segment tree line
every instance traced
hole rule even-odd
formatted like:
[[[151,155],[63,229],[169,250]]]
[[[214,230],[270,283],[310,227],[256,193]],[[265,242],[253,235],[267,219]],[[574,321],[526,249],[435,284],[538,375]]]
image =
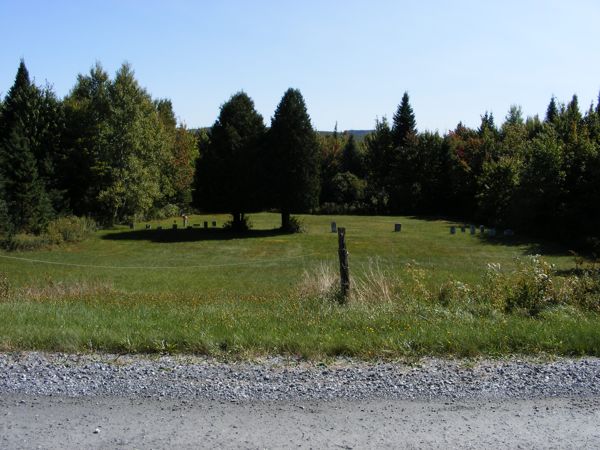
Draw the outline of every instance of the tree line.
[[[293,213],[411,214],[454,217],[500,227],[511,227],[527,233],[590,244],[598,241],[600,186],[600,100],[582,115],[576,95],[565,105],[552,96],[544,118],[523,116],[520,107],[512,106],[501,125],[496,125],[493,114],[485,112],[476,130],[459,123],[455,129],[442,135],[437,132],[419,131],[408,94],[404,94],[390,125],[386,117],[376,121],[375,129],[361,140],[346,132],[319,133],[314,130],[302,94],[294,88],[285,92],[268,127],[247,94],[239,91],[223,104],[212,128],[195,131],[178,122],[169,99],[154,99],[138,83],[130,66],[124,63],[112,79],[98,63],[85,76],[80,74],[68,95],[59,100],[50,86],[38,86],[31,81],[25,64],[21,60],[14,83],[0,104],[0,226],[5,234],[43,231],[52,218],[69,214],[92,217],[104,224],[124,223],[196,208],[205,212],[226,212],[232,215],[232,228],[245,229],[247,213],[268,209],[280,211],[283,229],[296,229]]]

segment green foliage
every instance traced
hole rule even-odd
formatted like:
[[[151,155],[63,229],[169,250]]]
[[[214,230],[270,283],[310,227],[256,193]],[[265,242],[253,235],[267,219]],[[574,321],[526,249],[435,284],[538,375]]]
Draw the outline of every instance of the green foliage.
[[[50,242],[56,244],[80,242],[92,236],[95,231],[97,231],[97,225],[95,221],[90,218],[84,217],[68,216],[55,219],[48,224],[46,234]]]
[[[526,261],[521,262],[516,272],[510,279],[510,286],[507,286],[507,295],[505,301],[506,310],[510,312],[518,310],[522,310],[531,316],[536,316],[545,309],[549,307],[557,304],[556,287],[552,275],[553,267],[538,256],[533,256]]]
[[[244,229],[243,217],[245,213],[260,209],[263,205],[260,164],[266,129],[261,115],[256,112],[253,101],[243,92],[238,92],[222,105],[219,117],[210,130],[210,141],[198,162],[196,173],[197,206],[206,211],[229,212],[233,215],[233,228]]]
[[[407,92],[405,92],[393,118],[393,124],[392,128],[393,140],[395,146],[400,147],[409,144],[410,141],[417,133],[415,116],[412,107],[411,108],[409,97]]]
[[[280,210],[282,215],[282,228],[286,229],[290,228],[289,218],[291,213],[305,212],[318,206],[320,186],[319,171],[319,149],[314,131],[311,124],[304,100],[299,90],[290,88],[285,93],[275,111],[268,134],[269,148],[269,168],[270,188],[273,195],[272,204]]]
[[[8,230],[16,232],[21,231],[39,233],[44,230],[47,223],[53,213],[51,205],[43,184],[38,175],[35,159],[30,149],[29,140],[19,133],[19,129],[14,129],[8,138],[0,143],[0,158],[2,162],[1,175],[4,181],[3,185],[4,191],[5,213],[9,222]]]

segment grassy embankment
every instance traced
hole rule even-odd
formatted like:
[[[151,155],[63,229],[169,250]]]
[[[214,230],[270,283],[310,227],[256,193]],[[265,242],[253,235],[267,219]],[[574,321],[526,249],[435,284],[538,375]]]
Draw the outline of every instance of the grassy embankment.
[[[307,232],[288,236],[269,231],[278,225],[277,214],[253,214],[254,230],[244,237],[233,236],[221,230],[169,230],[172,220],[162,222],[163,231],[120,228],[99,232],[90,240],[48,251],[1,253],[5,256],[43,261],[47,263],[0,258],[0,271],[6,274],[10,287],[0,302],[0,350],[36,349],[65,351],[156,352],[186,352],[241,356],[280,353],[316,357],[344,354],[367,358],[430,355],[501,355],[510,353],[600,355],[600,316],[594,310],[595,286],[587,296],[591,281],[566,280],[556,274],[573,268],[573,259],[560,247],[499,237],[492,241],[467,233],[449,234],[450,222],[386,217],[334,217],[339,226],[346,226],[354,293],[348,305],[335,303],[337,237],[328,229],[332,217],[302,216]],[[542,263],[520,263],[515,258],[540,253],[556,267],[552,272]],[[212,222],[213,217],[192,217],[190,223]],[[402,233],[393,233],[393,223],[402,222]],[[215,217],[220,225],[226,216]]]

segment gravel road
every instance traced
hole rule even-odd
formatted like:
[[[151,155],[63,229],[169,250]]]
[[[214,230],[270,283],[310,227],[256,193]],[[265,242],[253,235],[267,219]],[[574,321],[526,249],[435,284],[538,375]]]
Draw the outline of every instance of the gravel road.
[[[338,359],[324,363],[312,363],[286,358],[271,358],[248,362],[224,362],[202,357],[168,357],[47,354],[29,352],[0,354],[0,448],[95,448],[133,447],[152,448],[187,447],[266,448],[461,447],[548,447],[599,448],[600,441],[600,358],[542,360],[518,359],[464,361],[427,358],[417,362],[368,363],[347,359]]]

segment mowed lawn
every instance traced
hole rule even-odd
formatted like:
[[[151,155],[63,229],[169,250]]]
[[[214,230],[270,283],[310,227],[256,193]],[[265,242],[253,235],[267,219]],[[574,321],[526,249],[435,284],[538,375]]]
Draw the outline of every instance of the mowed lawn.
[[[5,272],[14,286],[35,285],[40,283],[93,281],[110,283],[117,289],[129,292],[164,292],[191,293],[210,296],[229,295],[271,297],[286,296],[296,287],[304,271],[313,269],[322,263],[335,267],[337,263],[337,234],[331,233],[330,222],[346,227],[351,274],[359,274],[374,262],[401,275],[406,263],[414,263],[426,270],[427,282],[437,284],[451,279],[474,284],[480,280],[488,263],[499,263],[506,269],[514,268],[515,258],[530,254],[543,254],[560,269],[573,267],[573,260],[567,249],[521,238],[500,237],[490,240],[477,233],[473,236],[458,229],[456,236],[449,233],[450,226],[461,224],[442,220],[421,220],[407,217],[329,216],[299,215],[307,231],[299,234],[280,234],[274,230],[279,224],[279,215],[270,213],[250,214],[253,229],[245,236],[232,235],[219,228],[229,216],[190,216],[189,225],[201,225],[191,230],[182,230],[182,219],[171,219],[160,222],[148,222],[153,229],[145,231],[145,223],[138,223],[134,231],[124,226],[98,232],[94,238],[81,243],[46,251],[2,253],[0,254],[24,260],[0,258],[0,272]],[[395,223],[402,223],[402,232],[393,232]],[[204,221],[208,221],[209,230],[203,230]],[[217,220],[217,229],[212,227],[212,220]],[[170,229],[175,221],[178,226],[177,230]]]
[[[273,230],[279,225],[279,215],[264,213],[250,215],[254,228],[245,236],[234,235],[220,228],[227,216],[191,216],[190,224],[201,224],[191,230],[181,230],[181,218],[150,223],[151,229],[145,231],[145,223],[102,231],[85,242],[45,251],[1,253],[0,272],[5,274],[11,287],[0,300],[0,351],[20,350],[193,353],[242,357],[270,354],[292,354],[316,359],[341,354],[370,359],[431,355],[501,355],[514,353],[539,354],[600,355],[600,319],[597,313],[567,303],[552,307],[535,316],[505,311],[486,298],[475,297],[461,284],[453,291],[439,288],[449,281],[460,281],[469,286],[484,285],[487,264],[500,264],[500,271],[512,272],[518,265],[517,258],[542,252],[558,271],[573,269],[574,262],[567,249],[519,237],[489,239],[479,234],[449,233],[453,222],[402,217],[334,216],[299,216],[307,231],[299,234],[282,234]],[[330,230],[330,222],[346,227],[351,277],[354,281],[375,270],[383,278],[372,278],[369,300],[341,305],[332,299],[300,293],[307,274],[329,267],[334,275],[337,268],[337,235]],[[390,300],[378,299],[387,292],[385,277],[400,279]],[[401,233],[393,232],[395,222],[403,224]],[[180,229],[170,229],[175,220]],[[415,267],[421,275],[415,282]]]

